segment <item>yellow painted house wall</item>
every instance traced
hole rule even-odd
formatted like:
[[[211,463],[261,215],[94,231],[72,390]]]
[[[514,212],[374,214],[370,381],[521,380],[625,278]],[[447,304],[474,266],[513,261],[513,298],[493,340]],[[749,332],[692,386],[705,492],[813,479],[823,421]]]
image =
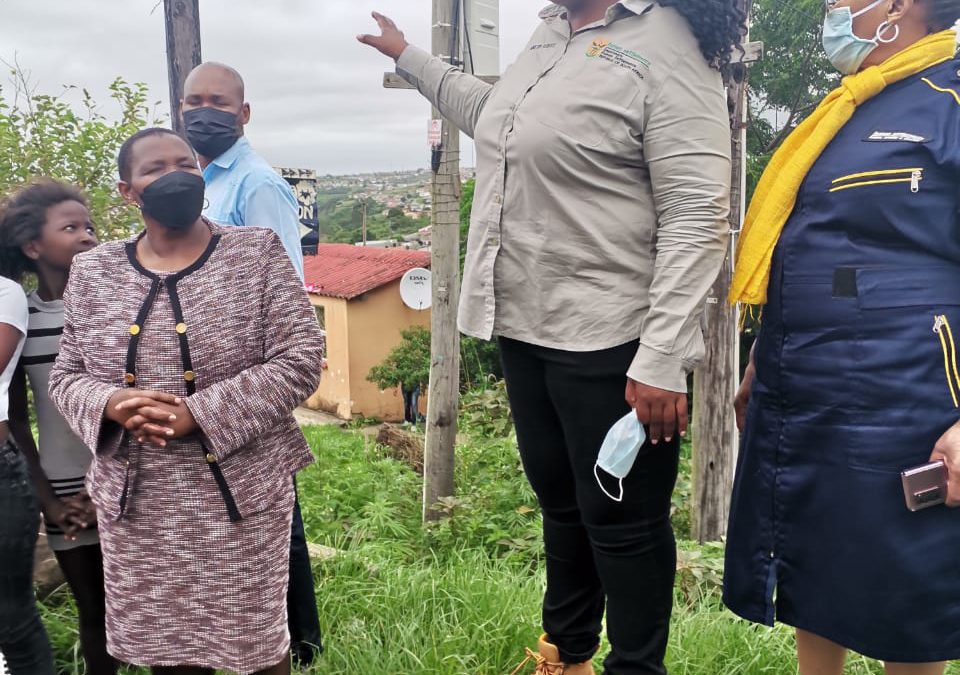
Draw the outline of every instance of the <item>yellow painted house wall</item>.
[[[313,305],[324,309],[324,320],[327,333],[327,368],[322,371],[320,386],[312,397],[306,402],[307,407],[328,412],[346,419],[351,418],[348,324],[348,301],[343,299],[324,297],[310,294],[310,299]]]
[[[401,421],[403,417],[403,402],[398,388],[380,392],[377,386],[366,379],[370,369],[384,360],[391,350],[401,342],[401,331],[413,326],[430,326],[430,311],[417,311],[407,308],[400,299],[398,279],[350,301],[314,295],[310,296],[313,304],[324,308],[327,337],[327,367],[323,373],[318,391],[307,402],[308,407],[329,412],[347,420],[356,415],[390,421]],[[421,398],[421,409],[426,399],[424,392]]]
[[[403,421],[403,404],[401,394],[397,388],[381,392],[376,385],[365,379],[372,367],[381,363],[402,340],[401,331],[413,326],[430,326],[430,311],[415,311],[405,306],[400,299],[399,280],[397,280],[349,302],[349,348],[351,391],[353,399],[353,414],[376,418],[386,421]]]

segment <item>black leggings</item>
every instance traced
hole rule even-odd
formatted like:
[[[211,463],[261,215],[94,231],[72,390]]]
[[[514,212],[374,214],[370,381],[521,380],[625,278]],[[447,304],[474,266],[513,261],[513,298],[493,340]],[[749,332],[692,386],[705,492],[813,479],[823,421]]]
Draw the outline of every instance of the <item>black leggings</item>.
[[[563,662],[571,664],[588,660],[598,648],[602,617],[606,608],[608,636],[612,650],[604,665],[606,675],[663,675],[677,555],[670,519],[671,497],[678,470],[679,439],[653,446],[647,442],[623,484],[623,501],[618,503],[607,497],[597,484],[593,468],[607,430],[630,409],[625,401],[626,372],[637,350],[637,342],[602,351],[578,353],[543,348],[508,339],[500,339],[505,376],[524,469],[542,507],[547,576],[547,585],[543,607],[543,624],[549,640],[558,647]],[[613,495],[619,490],[614,482],[605,485]]]
[[[118,670],[117,662],[108,654],[106,646],[104,578],[102,553],[99,543],[62,551],[53,551],[73,594],[79,614],[79,633],[81,650],[86,664],[88,675],[114,675]]]

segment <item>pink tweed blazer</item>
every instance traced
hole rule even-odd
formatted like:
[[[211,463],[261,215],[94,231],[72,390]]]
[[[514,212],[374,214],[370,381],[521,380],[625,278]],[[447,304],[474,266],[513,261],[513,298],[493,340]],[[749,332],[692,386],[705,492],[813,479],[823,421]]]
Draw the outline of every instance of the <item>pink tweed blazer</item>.
[[[204,256],[181,274],[175,289],[181,306],[196,390],[186,401],[202,432],[195,437],[169,443],[163,454],[189,461],[210,454],[220,468],[241,516],[260,512],[289,481],[290,475],[309,464],[313,457],[291,411],[317,389],[326,345],[305,291],[277,236],[261,228],[226,228],[210,224],[214,236]],[[50,396],[64,416],[96,456],[87,486],[103,517],[120,517],[124,486],[136,486],[137,458],[143,448],[102,416],[109,397],[126,384],[128,350],[132,327],[153,283],[168,276],[143,269],[132,253],[135,240],[108,243],[75,258],[65,298],[65,323],[58,357],[50,378]],[[162,285],[153,308],[141,329],[136,358],[136,387],[188,396],[178,334],[167,287]],[[148,456],[156,456],[158,448],[146,448]],[[213,479],[209,485],[181,489],[209,489]]]

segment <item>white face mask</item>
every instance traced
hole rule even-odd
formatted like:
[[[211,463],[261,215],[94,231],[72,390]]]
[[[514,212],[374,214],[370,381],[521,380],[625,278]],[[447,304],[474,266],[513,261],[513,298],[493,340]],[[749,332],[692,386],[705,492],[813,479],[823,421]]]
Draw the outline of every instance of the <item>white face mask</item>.
[[[893,36],[885,39],[883,35],[890,28],[890,24],[884,21],[877,29],[875,36],[869,40],[858,37],[853,30],[854,19],[880,5],[884,0],[877,0],[853,14],[848,6],[828,10],[824,20],[822,42],[826,55],[836,69],[844,75],[856,73],[870,53],[877,48],[879,44],[892,42],[898,38],[900,29],[895,24]]]
[[[619,502],[623,501],[623,480],[629,473],[646,439],[645,431],[638,419],[635,411],[631,410],[628,414],[615,423],[608,432],[602,444],[594,470],[597,482],[605,494],[615,501]],[[599,469],[619,479],[619,496],[611,495],[601,481],[599,474]]]

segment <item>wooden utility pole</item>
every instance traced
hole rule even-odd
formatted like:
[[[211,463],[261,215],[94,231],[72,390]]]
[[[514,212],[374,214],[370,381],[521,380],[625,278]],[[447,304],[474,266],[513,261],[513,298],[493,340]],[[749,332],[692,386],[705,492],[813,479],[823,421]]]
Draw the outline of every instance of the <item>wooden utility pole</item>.
[[[199,0],[164,0],[164,7],[169,88],[170,93],[171,125],[174,130],[182,134],[183,128],[180,112],[180,103],[183,96],[183,88],[186,77],[192,69],[201,63],[201,48],[199,14]]]
[[[423,503],[425,521],[437,519],[441,514],[431,508],[439,499],[453,494],[453,483],[459,395],[459,334],[457,326],[457,310],[459,298],[459,213],[461,189],[459,147],[459,131],[449,120],[443,119],[439,163],[435,162],[432,186],[432,278],[431,361],[425,447]],[[433,0],[432,53],[448,62],[456,62],[458,55],[450,53],[458,26],[453,25],[453,11],[456,0]],[[440,117],[439,111],[433,110],[434,120]]]
[[[732,132],[732,170],[730,226],[732,234],[730,248],[719,275],[709,294],[705,311],[705,360],[695,375],[694,395],[693,518],[693,536],[701,542],[720,540],[726,532],[737,452],[738,441],[733,403],[739,379],[739,338],[737,309],[727,304],[727,294],[732,280],[736,234],[740,229],[745,211],[747,90],[748,63],[759,58],[763,45],[749,44],[745,55],[735,52],[734,58],[741,62],[731,66],[732,76],[726,81]],[[737,0],[738,6],[749,16],[752,0]]]
[[[367,247],[367,215],[368,203],[366,197],[362,203],[362,243],[363,247]]]

